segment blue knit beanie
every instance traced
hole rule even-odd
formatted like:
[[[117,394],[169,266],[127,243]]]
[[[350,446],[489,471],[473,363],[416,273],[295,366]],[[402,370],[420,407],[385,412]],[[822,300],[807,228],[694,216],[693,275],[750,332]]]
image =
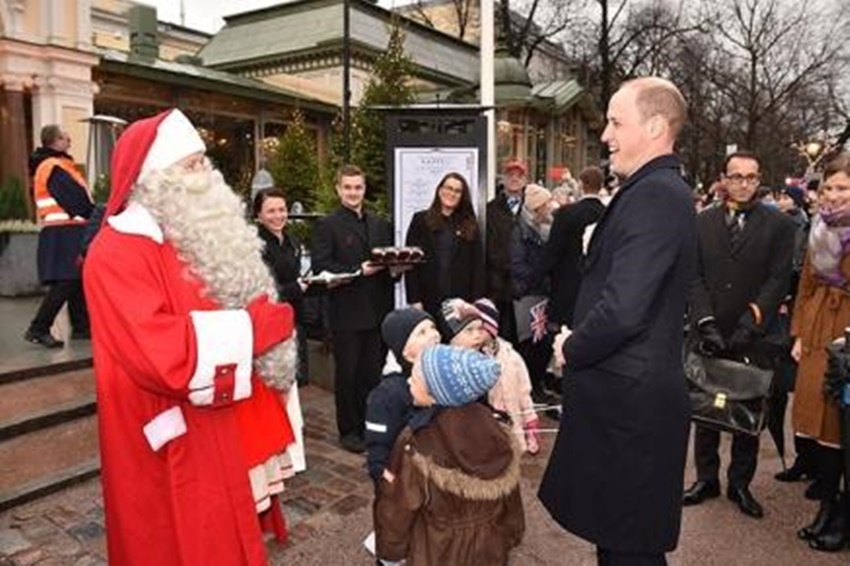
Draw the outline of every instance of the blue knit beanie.
[[[449,407],[466,405],[485,395],[495,384],[500,374],[500,364],[494,359],[474,350],[443,345],[438,345],[425,349],[422,354],[421,369],[428,389],[436,404]]]

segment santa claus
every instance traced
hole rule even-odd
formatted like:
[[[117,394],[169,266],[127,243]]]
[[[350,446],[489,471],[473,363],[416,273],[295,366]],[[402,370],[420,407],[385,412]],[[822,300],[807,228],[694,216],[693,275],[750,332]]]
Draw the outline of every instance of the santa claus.
[[[112,188],[103,226],[92,245],[84,267],[84,283],[90,311],[98,401],[99,429],[109,562],[124,565],[255,565],[267,563],[260,525],[275,526],[278,538],[285,534],[277,501],[287,467],[283,454],[293,433],[277,390],[286,390],[294,376],[293,313],[289,305],[276,303],[275,285],[260,257],[261,240],[245,219],[243,204],[204,157],[205,146],[194,127],[178,109],[133,123],[119,139],[112,160]]]

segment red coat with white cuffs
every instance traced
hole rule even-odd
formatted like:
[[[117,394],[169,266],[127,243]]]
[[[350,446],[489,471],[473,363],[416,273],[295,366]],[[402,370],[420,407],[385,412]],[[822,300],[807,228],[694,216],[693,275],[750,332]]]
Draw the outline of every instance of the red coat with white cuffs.
[[[223,310],[202,293],[202,286],[168,242],[146,210],[132,203],[124,212],[109,219],[92,245],[85,264],[84,284],[91,319],[98,400],[99,430],[109,563],[123,565],[194,566],[202,563],[226,566],[267,564],[248,469],[285,449],[293,435],[279,398],[252,372],[253,357],[292,334],[293,316],[290,306],[257,301],[249,310]]]

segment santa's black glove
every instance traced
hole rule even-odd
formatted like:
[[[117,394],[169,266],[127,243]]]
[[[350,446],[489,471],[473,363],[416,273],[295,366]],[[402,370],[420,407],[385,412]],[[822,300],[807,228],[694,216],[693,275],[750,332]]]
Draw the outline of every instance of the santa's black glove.
[[[828,356],[824,382],[824,391],[827,397],[838,400],[841,396],[844,387],[850,380],[850,352],[847,352],[843,342],[834,342],[826,348]]]
[[[718,355],[726,349],[725,343],[714,319],[713,318],[705,320],[698,324],[699,343],[699,347],[702,353],[713,356]]]
[[[748,309],[741,317],[729,340],[729,350],[736,352],[741,352],[751,347],[756,340],[760,337],[762,333],[757,324],[753,315],[752,311]]]

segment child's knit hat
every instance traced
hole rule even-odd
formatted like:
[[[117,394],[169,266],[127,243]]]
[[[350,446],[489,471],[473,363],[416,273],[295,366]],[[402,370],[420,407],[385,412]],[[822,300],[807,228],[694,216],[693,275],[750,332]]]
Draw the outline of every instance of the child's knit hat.
[[[425,349],[422,354],[421,371],[430,394],[438,405],[453,407],[469,404],[483,396],[494,386],[500,375],[500,364],[494,359],[474,350],[443,345],[437,345]]]
[[[405,346],[413,330],[424,320],[434,320],[428,313],[420,309],[410,308],[403,308],[392,311],[386,315],[381,327],[381,332],[382,338],[392,352],[396,359],[400,364],[405,361],[403,354]]]
[[[481,319],[484,327],[493,338],[497,338],[499,331],[499,322],[500,314],[496,306],[490,299],[483,298],[475,301],[473,305],[477,308],[481,315]]]
[[[451,298],[443,301],[441,305],[442,325],[442,329],[446,339],[450,341],[458,334],[469,324],[474,321],[481,319],[481,313],[471,304],[459,298]]]

